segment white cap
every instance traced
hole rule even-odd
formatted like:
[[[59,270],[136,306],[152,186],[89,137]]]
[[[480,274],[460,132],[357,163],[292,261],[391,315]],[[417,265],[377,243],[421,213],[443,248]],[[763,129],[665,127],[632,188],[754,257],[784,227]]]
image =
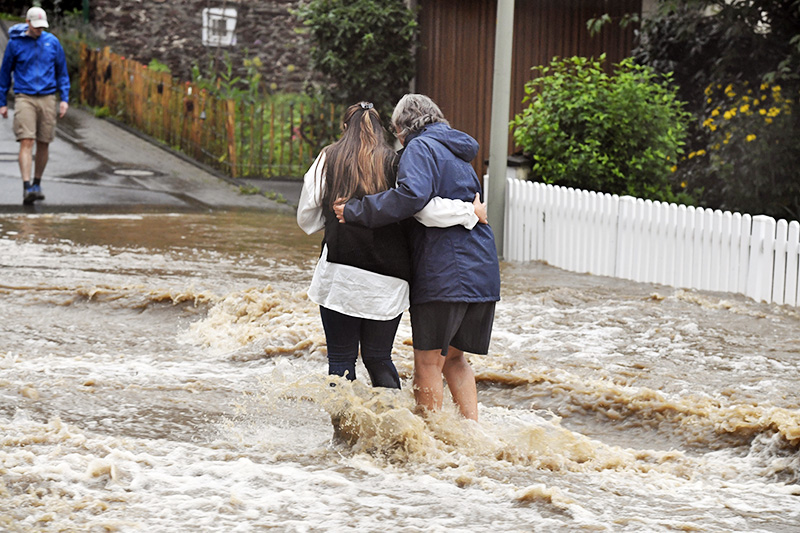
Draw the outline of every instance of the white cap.
[[[32,27],[37,28],[45,28],[49,27],[46,14],[42,8],[38,7],[32,7],[27,11],[26,19]]]

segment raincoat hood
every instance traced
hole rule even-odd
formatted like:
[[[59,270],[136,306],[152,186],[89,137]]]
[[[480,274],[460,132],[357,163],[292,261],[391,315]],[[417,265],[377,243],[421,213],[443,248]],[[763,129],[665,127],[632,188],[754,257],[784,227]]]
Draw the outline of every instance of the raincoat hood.
[[[468,134],[454,129],[447,125],[442,123],[434,123],[426,126],[421,130],[410,135],[406,141],[406,146],[415,138],[421,135],[431,139],[435,140],[443,145],[458,158],[464,161],[469,162],[473,160],[477,155],[479,148],[478,142]]]
[[[28,23],[19,23],[14,25],[10,28],[8,32],[9,39],[15,39],[20,38],[27,37],[26,33],[28,29]]]

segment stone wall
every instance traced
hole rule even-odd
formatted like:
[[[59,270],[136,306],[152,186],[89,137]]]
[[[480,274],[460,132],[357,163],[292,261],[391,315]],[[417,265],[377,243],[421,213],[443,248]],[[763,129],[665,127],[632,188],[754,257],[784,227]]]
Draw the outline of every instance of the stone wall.
[[[220,69],[229,61],[237,75],[244,74],[243,60],[258,57],[261,61],[260,71],[266,86],[278,91],[300,91],[308,74],[308,45],[306,39],[295,30],[302,25],[288,12],[298,4],[299,0],[92,0],[90,5],[92,25],[113,52],[148,65],[153,58],[167,65],[175,77],[181,80],[191,80],[191,67],[196,64],[204,74],[208,73],[209,60],[214,57]],[[205,8],[218,9],[236,9],[234,43],[230,46],[207,46],[203,44],[203,12]]]

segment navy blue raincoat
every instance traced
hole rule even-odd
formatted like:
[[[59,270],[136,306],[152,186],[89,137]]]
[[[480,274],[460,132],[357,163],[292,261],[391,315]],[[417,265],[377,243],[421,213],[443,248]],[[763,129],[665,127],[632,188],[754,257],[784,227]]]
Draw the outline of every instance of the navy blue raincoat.
[[[399,164],[396,188],[358,199],[351,199],[344,208],[346,223],[357,223],[370,227],[378,227],[394,222],[410,218],[436,196],[472,202],[476,192],[482,193],[480,182],[470,162],[478,153],[478,143],[471,136],[440,123],[426,126],[421,132],[409,136]],[[412,251],[412,275],[410,300],[412,305],[430,302],[487,302],[500,300],[500,282],[499,265],[493,233],[489,225],[479,223],[471,231],[459,225],[446,228],[426,227],[412,219],[410,223],[410,239]]]

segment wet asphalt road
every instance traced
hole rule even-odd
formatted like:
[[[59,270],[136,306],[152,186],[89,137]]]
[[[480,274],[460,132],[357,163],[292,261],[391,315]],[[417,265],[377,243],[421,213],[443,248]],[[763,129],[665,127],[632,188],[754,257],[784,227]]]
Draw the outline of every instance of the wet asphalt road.
[[[57,137],[50,146],[50,158],[43,177],[42,186],[46,199],[31,206],[22,206],[22,185],[18,162],[18,146],[12,130],[13,110],[9,110],[9,119],[0,119],[0,211],[7,212],[32,210],[41,212],[85,209],[109,211],[144,209],[192,210],[197,209],[254,209],[292,212],[299,196],[300,182],[268,180],[249,181],[235,180],[218,175],[194,163],[189,159],[159,145],[115,122],[95,117],[88,111],[73,104],[64,118],[59,121]],[[286,199],[286,203],[275,202],[262,194],[241,194],[240,185],[255,185],[265,192],[278,192]]]

